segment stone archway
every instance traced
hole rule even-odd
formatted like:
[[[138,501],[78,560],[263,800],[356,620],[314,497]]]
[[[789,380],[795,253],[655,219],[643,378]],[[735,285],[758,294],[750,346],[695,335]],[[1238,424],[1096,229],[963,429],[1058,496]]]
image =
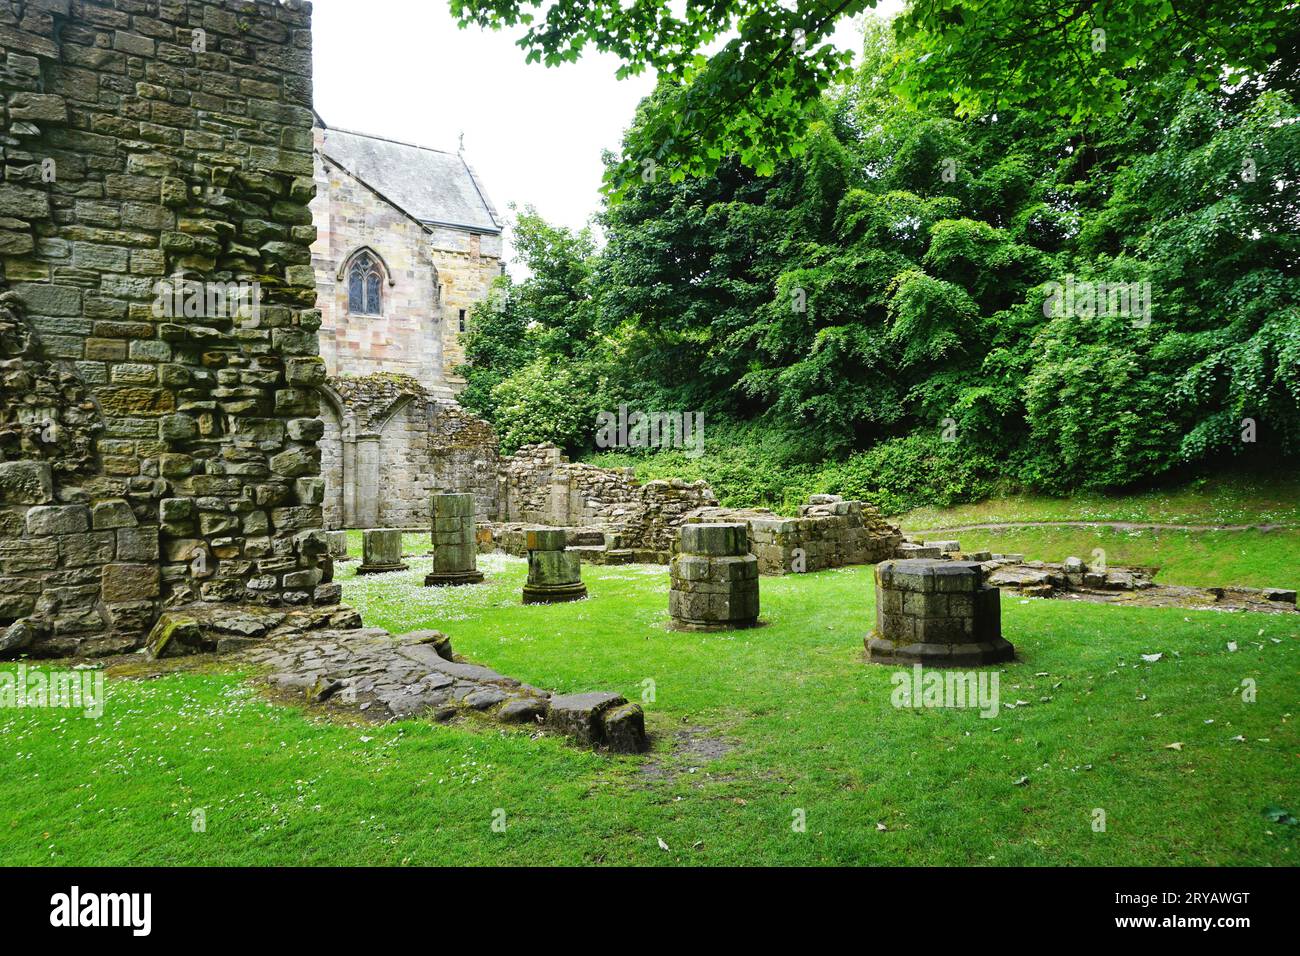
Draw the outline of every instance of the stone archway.
[[[428,508],[432,466],[427,454],[428,424],[424,402],[416,402],[412,395],[402,397],[387,410],[382,420],[372,424],[376,437],[376,454],[380,465],[377,476],[378,522],[381,527],[417,527],[425,525],[429,517]]]
[[[323,514],[325,527],[331,530],[373,526],[365,521],[357,506],[356,477],[358,469],[355,419],[351,411],[336,392],[326,384],[317,388],[321,399],[319,416],[324,424],[324,432],[318,443],[321,453],[321,474],[325,484]]]
[[[320,410],[320,417],[324,424],[324,432],[318,443],[321,453],[321,473],[325,486],[323,504],[323,517],[325,529],[332,530],[345,528],[344,487],[343,420],[330,401],[322,400]]]

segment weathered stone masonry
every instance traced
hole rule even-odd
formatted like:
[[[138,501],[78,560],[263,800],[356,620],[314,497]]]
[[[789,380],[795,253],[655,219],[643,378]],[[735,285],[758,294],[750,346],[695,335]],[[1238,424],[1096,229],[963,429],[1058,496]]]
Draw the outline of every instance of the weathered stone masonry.
[[[310,5],[299,0],[0,0],[0,97],[3,101],[4,182],[0,187],[0,341],[0,433],[0,634],[38,654],[105,653],[139,646],[162,606],[198,601],[299,607],[337,603],[339,588],[327,582],[322,532],[318,397],[325,369],[318,355],[310,202],[313,192]],[[181,317],[155,314],[156,283],[181,271],[189,280],[260,283],[260,308],[254,313]]]
[[[327,528],[390,527],[422,528],[429,524],[430,495],[441,492],[473,493],[476,514],[491,519],[498,511],[497,440],[491,427],[451,400],[434,396],[410,376],[398,373],[380,373],[371,375],[331,377],[321,388],[324,435],[320,442],[325,490],[324,515]]]

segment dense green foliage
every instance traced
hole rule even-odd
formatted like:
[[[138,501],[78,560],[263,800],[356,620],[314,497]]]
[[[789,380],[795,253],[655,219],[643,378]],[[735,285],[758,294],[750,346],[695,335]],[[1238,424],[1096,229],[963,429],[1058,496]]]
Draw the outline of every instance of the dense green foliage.
[[[820,94],[847,75],[851,59],[830,41],[838,23],[877,6],[877,0],[689,0],[685,5],[654,0],[450,0],[461,27],[524,28],[518,43],[529,61],[554,66],[577,60],[590,48],[619,58],[618,78],[655,70],[660,94],[628,136],[620,159],[609,166],[605,188],[620,197],[644,177],[661,171],[676,182],[688,175],[713,174],[728,156],[763,174],[805,150]],[[912,100],[954,102],[964,116],[1024,105],[1072,118],[1125,112],[1133,106],[1131,93],[1177,69],[1184,88],[1214,90],[1267,70],[1280,60],[1295,66],[1295,9],[1290,0],[967,0],[912,0],[895,25],[904,43],[894,65],[894,86]]]
[[[526,210],[519,218],[518,245],[531,278],[500,290],[469,336],[470,383],[464,400],[499,424],[507,448],[546,437],[581,455],[594,451],[596,409],[702,410],[710,451],[702,460],[674,459],[678,472],[707,476],[729,502],[782,504],[812,489],[860,495],[892,509],[969,499],[1002,482],[1050,492],[1126,486],[1184,470],[1212,470],[1235,458],[1279,464],[1300,453],[1300,206],[1300,129],[1295,71],[1282,63],[1229,90],[1201,90],[1177,66],[1127,95],[1118,113],[1069,122],[1038,110],[1008,108],[964,118],[950,105],[900,97],[897,63],[914,58],[920,37],[898,42],[887,26],[868,22],[863,61],[852,80],[810,108],[802,153],[759,177],[738,157],[722,157],[709,177],[639,181],[601,216],[606,244],[550,226]],[[663,107],[663,90],[642,105],[628,141]]]
[[[926,99],[955,100],[964,115],[975,115],[1014,106],[1028,106],[1072,118],[1131,110],[1136,104],[1130,92],[1161,81],[1175,67],[1185,88],[1213,90],[1267,70],[1282,58],[1296,64],[1294,7],[1284,0],[1117,0],[914,0],[897,20],[898,35],[909,40],[899,61],[899,89]]]

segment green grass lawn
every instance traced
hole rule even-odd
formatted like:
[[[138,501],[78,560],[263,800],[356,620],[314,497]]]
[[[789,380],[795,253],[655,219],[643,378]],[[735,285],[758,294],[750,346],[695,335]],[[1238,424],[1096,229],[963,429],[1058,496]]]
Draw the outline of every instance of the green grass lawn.
[[[665,631],[667,574],[660,567],[585,568],[591,600],[559,606],[520,606],[523,562],[492,556],[486,586],[446,590],[419,587],[428,559],[413,559],[410,572],[357,579],[344,568],[345,597],[372,623],[397,631],[432,626],[450,632],[457,651],[526,681],[558,690],[613,689],[638,700],[649,679],[656,694],[645,706],[656,748],[646,757],[611,757],[580,750],[557,739],[489,725],[355,725],[265,701],[237,676],[209,669],[142,680],[110,679],[106,715],[97,721],[56,710],[0,710],[0,859],[9,864],[1013,864],[1295,864],[1300,829],[1268,820],[1269,806],[1300,812],[1300,747],[1295,716],[1300,689],[1300,616],[1235,614],[1004,599],[1004,629],[1022,658],[1001,671],[1001,701],[1022,704],[986,720],[972,710],[896,710],[891,704],[893,669],[862,663],[862,640],[872,613],[870,567],[762,580],[765,627],[740,633],[694,634]],[[682,747],[680,734],[731,747],[713,761]],[[1246,677],[1257,683],[1258,701],[1243,703],[1238,690]],[[193,833],[191,812],[206,813],[206,832]],[[1106,813],[1106,832],[1091,828],[1098,807]],[[806,833],[792,829],[797,810],[806,815]]]
[[[1157,567],[1156,581],[1160,583],[1199,586],[1235,585],[1300,589],[1300,530],[1201,532],[1064,527],[1029,527],[1003,530],[963,530],[953,535],[968,549],[1007,553],[1024,553],[1028,558],[1058,562],[1075,555],[1091,563],[1094,549],[1104,550],[1107,565]]]
[[[998,553],[1024,553],[1028,558],[1056,562],[1073,555],[1092,562],[1094,549],[1103,549],[1108,565],[1157,567],[1156,580],[1165,584],[1300,588],[1300,478],[1285,476],[1235,476],[1203,480],[1177,488],[1119,496],[1080,494],[1064,499],[1015,495],[947,509],[920,509],[893,519],[906,532],[931,531],[925,538],[955,537],[968,550],[988,550]],[[1171,529],[1057,526],[990,528],[962,528],[967,525],[1064,521],[1207,526],[1276,525],[1268,530],[1196,531]]]
[[[1037,521],[1105,521],[1199,525],[1286,525],[1300,529],[1300,476],[1273,474],[1269,475],[1226,475],[1203,479],[1172,488],[1112,494],[1078,492],[1065,499],[1040,496],[1010,496],[946,508],[921,508],[893,518],[905,530],[942,528],[973,524]]]

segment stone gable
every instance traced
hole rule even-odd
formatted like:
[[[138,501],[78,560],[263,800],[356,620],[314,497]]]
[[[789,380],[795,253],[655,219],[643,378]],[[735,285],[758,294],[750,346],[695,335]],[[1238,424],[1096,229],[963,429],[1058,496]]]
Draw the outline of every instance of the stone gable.
[[[315,178],[318,190],[311,209],[317,235],[312,252],[322,315],[321,352],[331,376],[366,377],[382,372],[409,375],[434,397],[451,398],[464,384],[454,369],[465,361],[461,338],[461,318],[486,297],[493,281],[502,275],[502,239],[491,204],[484,198],[480,224],[458,225],[420,219],[438,212],[427,197],[414,209],[394,202],[394,196],[423,197],[438,184],[408,182],[401,167],[403,156],[438,155],[443,163],[416,170],[432,178],[458,176],[457,190],[478,199],[482,185],[460,157],[348,133],[348,144],[371,142],[382,147],[359,162],[352,147],[343,152],[327,138],[336,131],[315,129]],[[382,314],[363,315],[350,312],[346,273],[354,257],[364,251],[379,262],[383,273]],[[461,203],[452,206],[452,211],[466,219]]]

